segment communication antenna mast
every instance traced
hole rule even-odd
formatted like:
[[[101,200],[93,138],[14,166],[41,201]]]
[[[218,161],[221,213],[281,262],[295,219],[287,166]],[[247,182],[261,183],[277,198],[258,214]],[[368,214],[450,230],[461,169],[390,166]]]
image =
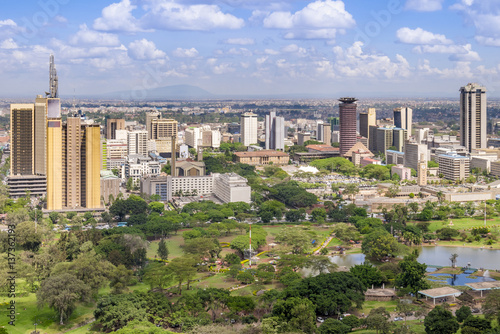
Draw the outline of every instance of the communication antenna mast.
[[[54,61],[54,55],[52,54],[50,55],[49,76],[49,90],[48,94],[46,91],[46,96],[47,94],[49,98],[57,98],[59,97],[58,92],[58,79],[57,72]]]

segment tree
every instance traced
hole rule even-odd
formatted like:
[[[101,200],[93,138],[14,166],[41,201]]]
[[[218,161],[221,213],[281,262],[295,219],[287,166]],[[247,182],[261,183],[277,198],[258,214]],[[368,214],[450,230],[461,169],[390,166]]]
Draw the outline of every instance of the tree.
[[[38,251],[42,242],[42,235],[39,228],[35,234],[35,227],[34,222],[30,221],[26,221],[18,224],[16,228],[16,239],[19,245],[25,250],[36,252]]]
[[[54,275],[47,278],[41,283],[40,288],[37,293],[37,300],[40,307],[46,304],[50,307],[54,309],[59,313],[60,325],[63,325],[65,320],[69,318],[75,308],[75,303],[78,301],[87,301],[90,294],[90,288],[82,281],[78,279],[73,275],[68,273],[63,273],[58,275]]]
[[[167,260],[168,258],[169,252],[168,248],[164,239],[161,239],[161,240],[158,245],[158,249],[157,253],[159,257],[163,260]]]
[[[348,183],[345,187],[343,191],[343,195],[345,195],[351,198],[351,201],[352,199],[354,204],[355,202],[356,193],[357,195],[359,192],[359,187],[357,184],[353,183]]]
[[[491,320],[496,317],[498,322],[500,322],[500,290],[494,290],[489,292],[483,305],[483,313],[487,319]]]
[[[57,223],[60,218],[60,214],[57,212],[53,211],[49,213],[49,217],[53,224],[57,224]]]
[[[131,177],[130,176],[127,180],[126,184],[126,188],[127,192],[130,192],[133,188],[133,178]]]
[[[446,309],[441,306],[436,306],[433,310],[428,313],[424,320],[424,325],[426,333],[431,334],[452,334],[458,331],[459,325],[457,319],[450,311]]]
[[[170,268],[162,263],[152,262],[145,267],[143,281],[149,284],[151,289],[159,288],[162,289],[167,288],[173,279],[173,273]]]
[[[476,316],[470,316],[465,319],[465,320],[463,324],[463,328],[470,327],[477,329],[481,333],[483,333],[492,328],[491,323],[492,322],[478,317]]]
[[[273,306],[272,315],[278,317],[283,322],[287,322],[287,331],[292,332],[299,330],[309,334],[313,334],[316,328],[315,321],[315,306],[310,300],[306,298],[293,297],[285,300],[280,300]]]
[[[473,315],[469,306],[464,305],[459,309],[457,310],[455,314],[456,314],[457,320],[460,324],[461,323],[470,316]]]
[[[332,318],[328,318],[322,323],[318,329],[317,333],[322,334],[346,334],[350,332],[351,332],[351,327],[338,320]]]
[[[377,229],[371,233],[366,236],[363,240],[362,245],[362,251],[367,257],[376,261],[380,261],[386,257],[396,255],[398,252],[398,243],[392,235],[386,231],[381,229]]]
[[[452,268],[455,268],[456,260],[458,258],[458,254],[454,253],[452,255],[451,253],[450,259],[452,266]]]
[[[132,277],[133,271],[128,269],[123,265],[119,265],[118,268],[117,266],[110,282],[110,286],[112,289],[112,293],[115,294],[121,294],[128,290],[127,286],[129,283]]]
[[[189,291],[189,284],[191,279],[195,276],[196,272],[196,267],[195,269],[196,261],[194,258],[187,256],[175,258],[168,264],[168,268],[169,268],[173,274],[174,279],[178,282],[179,295],[182,291],[182,283],[187,281],[187,288]]]
[[[103,331],[108,332],[115,331],[127,325],[129,322],[134,320],[139,321],[147,321],[146,304],[144,299],[137,295],[133,294],[121,294],[119,295],[106,295],[100,298],[95,309],[94,314],[97,323],[101,326]]]
[[[364,264],[360,265],[356,265],[351,267],[349,271],[355,275],[363,284],[367,289],[373,285],[378,286],[382,283],[382,275],[379,269],[369,264]]]
[[[419,290],[426,289],[430,287],[425,278],[426,268],[427,268],[426,264],[421,264],[416,260],[418,256],[418,252],[416,249],[413,254],[405,257],[399,264],[401,270],[400,274],[396,277],[396,284],[404,288],[408,291],[416,295]]]
[[[390,315],[383,306],[375,309],[372,309],[366,319],[367,328],[371,329],[375,329],[377,334],[380,333],[385,334],[389,332],[391,325],[389,321]]]
[[[310,268],[312,272],[322,274],[327,273],[331,273],[335,271],[337,267],[337,265],[330,261],[330,259],[326,256],[311,256],[309,259],[307,268]]]
[[[275,240],[288,246],[291,248],[293,254],[300,254],[304,252],[307,248],[311,246],[312,236],[305,230],[301,227],[285,227],[280,231]]]

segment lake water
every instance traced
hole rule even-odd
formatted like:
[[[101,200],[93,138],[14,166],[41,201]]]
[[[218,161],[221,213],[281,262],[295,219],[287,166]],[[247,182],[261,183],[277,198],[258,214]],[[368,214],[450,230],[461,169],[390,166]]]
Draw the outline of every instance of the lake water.
[[[495,279],[488,277],[480,277],[470,276],[470,273],[465,273],[459,274],[454,275],[448,274],[431,274],[427,277],[433,281],[441,281],[446,278],[446,284],[453,286],[462,286],[468,283],[477,283],[484,282],[495,281]]]
[[[456,262],[456,267],[466,267],[469,263],[471,268],[481,268],[497,270],[500,269],[500,250],[496,250],[475,248],[468,248],[440,246],[423,246],[419,248],[420,254],[418,258],[418,262],[436,266],[451,266],[450,256],[454,253],[458,254]],[[330,257],[333,263],[335,263],[341,266],[351,267],[355,265],[364,263],[365,259],[364,254],[349,254],[347,255],[341,255]]]

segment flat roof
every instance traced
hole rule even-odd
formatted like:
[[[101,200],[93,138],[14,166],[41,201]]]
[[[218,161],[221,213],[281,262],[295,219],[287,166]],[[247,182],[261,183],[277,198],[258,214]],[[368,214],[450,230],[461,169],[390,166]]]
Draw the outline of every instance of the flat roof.
[[[251,152],[247,151],[243,152],[234,152],[235,155],[239,157],[258,157],[271,156],[275,156],[288,157],[288,154],[284,152],[280,151],[270,150],[263,150],[259,151],[255,151]]]
[[[383,297],[390,296],[395,296],[395,291],[391,289],[367,289],[367,290],[364,295],[371,296]]]
[[[443,287],[439,288],[436,288],[418,291],[420,294],[433,298],[438,298],[455,295],[456,296],[461,294],[461,291],[458,290],[450,287]]]
[[[464,284],[476,291],[485,290],[500,289],[500,281],[492,281],[491,282],[487,282],[469,283]]]

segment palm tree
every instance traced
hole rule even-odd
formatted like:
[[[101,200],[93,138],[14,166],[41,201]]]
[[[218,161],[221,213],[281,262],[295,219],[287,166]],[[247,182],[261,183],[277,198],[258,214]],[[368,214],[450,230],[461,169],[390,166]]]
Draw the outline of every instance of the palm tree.
[[[450,260],[452,264],[452,268],[455,268],[455,264],[458,257],[458,254],[455,253],[451,255]]]

